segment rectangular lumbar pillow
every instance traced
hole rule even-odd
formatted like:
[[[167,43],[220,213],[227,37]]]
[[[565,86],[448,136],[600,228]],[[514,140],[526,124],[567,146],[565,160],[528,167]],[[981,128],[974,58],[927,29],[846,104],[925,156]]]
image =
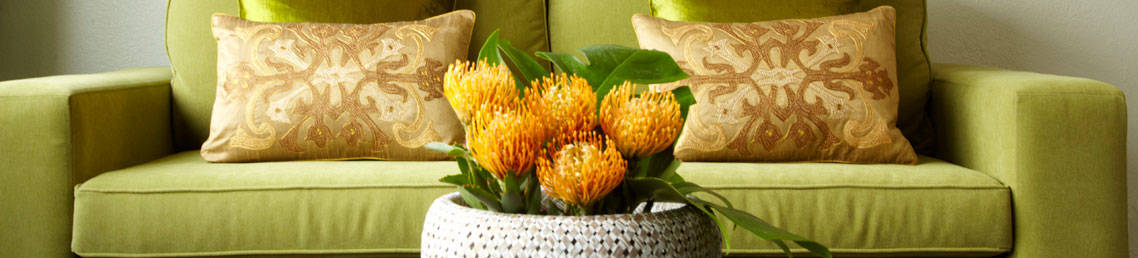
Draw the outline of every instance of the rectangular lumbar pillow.
[[[202,157],[211,162],[239,162],[291,160],[354,159],[411,160],[439,160],[446,156],[421,148],[428,142],[461,142],[464,136],[462,126],[443,95],[442,78],[448,64],[465,59],[475,14],[465,9],[418,21],[368,24],[294,23],[261,23],[221,14],[213,15],[213,31],[218,44],[217,89],[210,127],[210,136],[201,148]]]
[[[675,146],[675,157],[687,161],[820,161],[862,163],[890,163],[913,164],[918,159],[909,142],[895,126],[898,108],[898,94],[894,36],[895,10],[885,5],[868,12],[814,19],[802,19],[747,23],[708,23],[671,21],[644,15],[633,16],[633,22],[641,47],[668,52],[691,77],[674,83],[652,86],[659,91],[685,85],[690,85],[698,103],[692,106],[682,133]]]
[[[650,7],[652,16],[671,20],[701,22],[754,22],[790,19],[803,19],[824,17],[868,11],[881,6],[890,6],[896,9],[895,40],[899,94],[898,127],[909,140],[921,151],[930,151],[933,137],[932,128],[925,114],[931,79],[931,70],[925,47],[926,0],[749,0],[745,1],[727,0],[650,0]]]

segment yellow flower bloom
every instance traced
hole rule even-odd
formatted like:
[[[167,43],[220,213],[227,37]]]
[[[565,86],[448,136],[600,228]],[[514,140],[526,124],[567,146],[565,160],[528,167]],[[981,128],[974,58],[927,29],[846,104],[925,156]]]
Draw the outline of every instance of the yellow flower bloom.
[[[633,84],[626,82],[611,91],[603,100],[601,104],[600,119],[601,126],[604,132],[615,141],[618,150],[627,157],[633,157],[642,158],[662,151],[672,144],[680,131],[683,121],[680,112],[680,106],[671,92],[646,92],[637,97],[632,97]]]
[[[516,84],[507,66],[503,65],[489,65],[484,61],[480,61],[476,64],[463,61],[459,61],[449,66],[444,76],[444,94],[462,123],[469,124],[472,117],[483,110],[498,107],[512,108],[519,103]]]
[[[545,140],[546,130],[541,120],[536,117],[527,109],[509,110],[503,107],[493,107],[480,112],[476,112],[467,128],[467,144],[476,162],[500,179],[504,179],[507,175],[522,176],[530,170]]]
[[[603,197],[619,185],[623,179],[627,167],[627,163],[613,145],[613,141],[592,131],[574,133],[558,138],[537,162],[537,175],[540,182],[547,194],[568,204],[587,207]]]
[[[555,137],[559,135],[568,135],[580,131],[591,131],[597,126],[596,103],[596,95],[586,80],[575,75],[558,74],[551,77],[545,77],[539,81],[535,81],[532,87],[527,91],[526,102],[530,108],[535,110],[539,109],[543,112],[538,113],[545,121],[549,127],[550,133]]]

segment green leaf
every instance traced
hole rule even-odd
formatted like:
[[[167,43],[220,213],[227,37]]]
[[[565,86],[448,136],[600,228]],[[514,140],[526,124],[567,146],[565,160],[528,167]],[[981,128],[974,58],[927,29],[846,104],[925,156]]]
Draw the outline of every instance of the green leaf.
[[[788,258],[792,258],[794,257],[789,247],[785,242],[786,241],[779,240],[775,239],[777,240],[771,240],[771,242],[775,243],[787,256]]]
[[[588,66],[575,56],[571,54],[564,53],[542,52],[538,52],[534,54],[541,58],[549,61],[553,63],[556,69],[563,73],[576,75],[586,79],[589,82],[588,78],[594,76]],[[590,83],[590,84],[595,90],[598,85]]]
[[[487,210],[499,212],[502,210],[501,205],[499,202],[498,197],[491,194],[481,189],[469,187],[461,187],[459,190],[461,195],[464,192],[474,197],[483,203],[487,209]]]
[[[755,236],[765,240],[776,240],[791,241],[813,253],[822,257],[831,258],[832,256],[828,248],[816,242],[797,235],[773,226],[759,218],[744,211],[722,206],[712,203],[700,200],[695,200],[716,210],[737,225],[753,233]]]
[[[542,196],[540,185],[536,176],[529,176],[526,180],[526,206],[527,214],[539,214],[541,206]]]
[[[688,182],[680,182],[678,183],[673,183],[673,185],[680,193],[685,195],[689,195],[696,192],[703,192],[711,195],[717,198],[724,203],[727,207],[732,208],[733,207],[729,200],[723,196],[715,192],[708,189],[702,187],[696,184]]]
[[[498,50],[499,40],[498,36],[499,30],[496,30],[491,33],[480,49],[479,54],[477,60],[485,60],[489,64],[498,64],[502,62],[502,58]]]
[[[509,213],[525,213],[525,205],[524,201],[520,192],[511,192],[507,191],[502,195],[501,202],[502,208],[502,212]]]
[[[460,195],[466,204],[472,208],[486,210],[485,205],[468,191],[467,191],[461,187],[458,187]]]
[[[688,204],[704,213],[704,214],[714,222],[719,229],[724,245],[724,249],[731,250],[730,241],[730,235],[725,223],[717,216],[714,213],[711,209],[703,205],[694,202],[689,199]]]
[[[458,174],[454,175],[449,175],[445,176],[439,180],[441,182],[461,186],[469,184],[468,178],[466,175],[462,174]]]
[[[546,206],[547,210],[548,215],[563,215],[566,213],[562,209],[550,200],[550,201],[545,203],[545,208]]]
[[[660,51],[640,49],[614,45],[597,45],[584,47],[579,49],[590,63],[585,64],[574,56],[568,54],[540,52],[537,55],[554,63],[557,68],[568,74],[575,74],[586,79],[593,86],[598,98],[598,103],[613,87],[626,81],[639,84],[650,84],[672,82],[684,79],[689,77],[668,54]]]
[[[690,198],[681,192],[668,182],[658,178],[632,178],[626,179],[626,183],[636,192],[641,193],[651,193],[651,197],[658,201],[662,201],[686,203],[698,209],[703,212],[719,227],[725,243],[729,250],[729,234],[725,224],[706,207],[711,203],[704,202],[695,198]],[[637,200],[633,203],[638,203],[643,200]]]
[[[654,177],[663,179],[667,179],[674,173],[676,168],[678,168],[680,161],[675,159],[673,155],[673,147],[669,147],[662,151],[651,155],[641,160],[641,163],[637,163],[637,168],[644,169],[643,174],[638,172],[638,175],[649,177]]]
[[[677,101],[680,105],[681,111],[681,117],[686,118],[691,105],[695,104],[697,102],[689,87],[687,86],[683,86],[673,89],[671,92],[674,96]]]
[[[525,203],[522,196],[522,192],[520,187],[521,183],[520,179],[516,176],[509,174],[502,180],[504,184],[504,191],[501,195],[501,199],[502,211],[506,213],[520,213],[524,212]]]
[[[529,87],[532,81],[549,75],[549,71],[545,70],[545,68],[533,58],[528,55],[523,51],[513,46],[509,41],[503,40],[499,40],[498,45],[499,48],[506,56],[522,76],[523,79],[518,86],[520,90],[524,90],[525,87]]]
[[[636,160],[634,174],[626,175],[626,177],[631,177],[635,178],[642,177],[647,177],[649,172],[651,169],[651,164],[653,159],[652,155]]]
[[[496,178],[485,169],[479,168],[477,171],[480,177],[483,178],[483,181],[487,182],[487,187],[489,191],[495,194],[501,194],[502,190],[500,185]]]
[[[660,172],[657,177],[665,180],[670,182],[674,184],[677,183],[684,182],[683,178],[676,174],[676,171],[682,163],[680,160],[673,159],[671,163]]]
[[[456,157],[456,161],[463,175],[472,175],[470,168],[469,160],[464,157],[459,156],[461,157]]]
[[[449,156],[453,157],[457,157],[461,156],[465,154],[465,150],[461,148],[455,146],[440,142],[430,142],[426,144],[425,143],[424,148],[436,152],[445,153]]]
[[[688,198],[681,193],[669,183],[659,178],[643,177],[639,177],[637,178],[627,178],[625,181],[632,191],[638,193],[648,193],[648,198],[643,198],[639,200],[628,200],[632,203],[639,203],[645,201],[649,198],[655,199],[656,201],[673,202],[688,203]]]

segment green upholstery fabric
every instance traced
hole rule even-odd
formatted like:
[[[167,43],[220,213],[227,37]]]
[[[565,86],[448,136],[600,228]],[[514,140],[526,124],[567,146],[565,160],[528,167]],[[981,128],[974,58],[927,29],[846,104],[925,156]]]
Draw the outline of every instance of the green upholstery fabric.
[[[649,2],[645,0],[627,0],[621,1],[599,0],[549,0],[549,35],[552,51],[557,52],[580,54],[577,49],[586,46],[600,44],[614,44],[632,47],[638,47],[638,42],[631,21],[632,15],[638,13],[650,13]]]
[[[455,9],[468,9],[476,12],[476,21],[471,41],[471,45],[468,55],[469,59],[475,59],[480,48],[490,34],[496,29],[500,30],[499,37],[508,40],[516,47],[531,55],[537,51],[549,51],[549,44],[546,13],[546,3],[542,0],[455,0]],[[542,62],[543,66],[549,68],[548,62]]]
[[[773,0],[740,1],[726,0],[651,0],[652,15],[671,20],[717,22],[748,22],[800,18],[813,18],[867,11],[883,5],[893,6],[897,10],[896,33],[896,44],[898,77],[900,100],[897,125],[920,153],[930,153],[933,138],[931,124],[926,119],[926,104],[931,80],[929,59],[927,55],[925,40],[926,11],[925,0],[801,0],[795,1]]]
[[[141,163],[170,153],[169,86],[170,72],[167,66],[96,74],[57,76],[0,82],[0,154],[0,218],[0,227],[5,229],[0,236],[0,256],[21,257],[71,257],[69,250],[73,186],[99,173]]]
[[[400,21],[406,21],[422,19],[451,11],[454,2],[446,0],[390,0],[386,1],[374,0],[311,0],[307,1],[287,0],[240,0],[240,17],[248,20],[262,22],[308,22],[365,24]]]
[[[1010,186],[1014,197],[1016,236],[1013,257],[1127,257],[1126,200],[1126,109],[1123,93],[1113,86],[1094,80],[979,67],[937,64],[933,69],[935,81],[930,105],[938,134],[939,152],[947,160],[991,175]]]
[[[393,253],[417,251],[422,220],[432,199],[455,189],[436,180],[458,169],[453,162],[322,161],[233,164],[212,164],[203,161],[196,151],[188,151],[136,167],[103,174],[77,187],[74,250],[81,255],[196,255],[294,253]],[[931,253],[941,255],[992,255],[1009,250],[1011,242],[1011,214],[1008,189],[987,175],[931,158],[924,158],[919,166],[887,165],[688,163],[679,168],[688,179],[719,190],[739,206],[778,224],[826,243],[839,253]],[[777,253],[777,248],[738,230],[732,243],[738,253]]]
[[[208,136],[209,124],[216,86],[216,46],[210,29],[210,16],[214,13],[224,13],[238,16],[240,12],[238,1],[228,0],[168,0],[166,24],[166,38],[167,53],[174,71],[173,86],[173,116],[174,136],[177,150],[198,149]],[[517,47],[529,53],[549,50],[545,3],[541,0],[454,0],[454,9],[469,9],[476,12],[476,23],[471,40],[470,59],[476,58],[478,49],[490,33],[497,28],[501,29],[500,36],[511,41]]]
[[[165,38],[167,53],[173,71],[172,88],[173,99],[172,106],[172,120],[175,148],[179,150],[198,149],[208,136],[209,124],[211,117],[211,111],[216,91],[217,69],[217,47],[211,31],[211,15],[215,13],[224,13],[234,15],[239,15],[238,1],[228,0],[168,0],[167,5]]]
[[[918,165],[857,165],[830,163],[714,163],[686,162],[677,171],[687,179],[712,189],[730,199],[736,207],[747,211],[771,223],[825,244],[840,257],[862,254],[886,255],[988,256],[1005,252],[1012,248],[1012,214],[1009,190],[990,176],[933,158],[922,156]],[[754,237],[740,227],[731,232],[731,253],[779,255],[781,251],[774,245]]]
[[[421,227],[427,208],[435,198],[456,189],[437,181],[441,176],[458,170],[453,162],[316,161],[225,164],[204,162],[197,151],[187,151],[147,164],[101,175],[76,188],[76,212],[73,251],[85,256],[215,255],[288,253],[292,254],[417,252]]]

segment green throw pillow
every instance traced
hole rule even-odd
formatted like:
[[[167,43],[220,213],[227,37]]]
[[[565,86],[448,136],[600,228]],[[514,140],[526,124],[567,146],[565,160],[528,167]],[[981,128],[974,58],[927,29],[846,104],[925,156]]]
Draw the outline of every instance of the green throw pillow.
[[[926,104],[929,94],[929,85],[931,81],[931,72],[925,44],[926,5],[924,0],[749,0],[745,1],[731,0],[651,0],[651,11],[653,16],[671,20],[726,23],[733,22],[754,22],[787,19],[814,18],[868,11],[883,5],[893,6],[897,11],[896,32],[896,54],[898,69],[898,78],[900,101],[897,125],[920,152],[925,153],[930,150],[932,137],[931,126],[926,116]]]
[[[367,24],[374,23],[417,20],[441,14],[452,10],[454,5],[453,0],[240,0],[240,16],[247,20],[261,22],[306,22]]]

